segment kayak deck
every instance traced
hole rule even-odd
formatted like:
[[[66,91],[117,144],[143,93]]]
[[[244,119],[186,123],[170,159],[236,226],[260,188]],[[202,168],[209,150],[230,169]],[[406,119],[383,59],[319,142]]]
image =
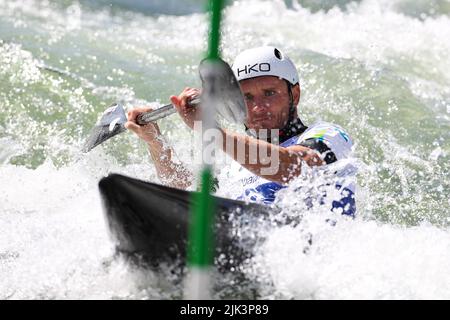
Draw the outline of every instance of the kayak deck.
[[[161,262],[184,261],[186,254],[190,207],[193,201],[193,192],[181,190],[143,181],[117,174],[112,174],[100,180],[99,185],[104,211],[111,236],[114,240],[117,251],[131,257],[139,257],[139,261],[147,265],[156,265]],[[273,213],[271,207],[222,198],[214,197],[217,210],[215,225],[215,231],[216,265],[221,269],[229,269],[240,264],[252,256],[252,250],[261,239],[257,238],[258,229],[252,229],[252,223],[263,221]],[[248,238],[239,230],[243,225],[247,226],[247,231],[254,234]]]

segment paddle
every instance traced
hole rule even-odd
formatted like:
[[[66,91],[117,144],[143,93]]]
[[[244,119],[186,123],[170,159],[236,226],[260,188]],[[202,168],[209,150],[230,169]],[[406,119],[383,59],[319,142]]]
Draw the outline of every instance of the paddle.
[[[216,59],[213,76],[208,62],[205,58],[200,64],[199,71],[203,89],[213,86],[216,90],[217,100],[217,112],[225,119],[233,123],[242,124],[247,116],[245,104],[239,85],[229,65],[221,59]],[[127,121],[126,114],[122,103],[118,102],[106,109],[92,130],[82,149],[85,153],[114,136],[126,131],[124,125]],[[152,111],[140,114],[137,119],[138,125],[144,125],[158,120],[168,116],[176,112],[176,109],[171,103],[162,107]],[[199,97],[190,101],[190,104],[194,107],[198,106],[203,98]]]

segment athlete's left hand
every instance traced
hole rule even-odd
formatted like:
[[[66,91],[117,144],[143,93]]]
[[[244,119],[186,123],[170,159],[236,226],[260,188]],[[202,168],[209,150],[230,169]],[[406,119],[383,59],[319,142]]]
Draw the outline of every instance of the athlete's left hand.
[[[198,121],[201,120],[201,115],[199,106],[195,107],[189,104],[189,101],[194,99],[200,96],[200,89],[186,87],[179,96],[171,96],[170,99],[172,103],[176,108],[179,114],[185,123],[193,130],[194,125],[194,121]]]

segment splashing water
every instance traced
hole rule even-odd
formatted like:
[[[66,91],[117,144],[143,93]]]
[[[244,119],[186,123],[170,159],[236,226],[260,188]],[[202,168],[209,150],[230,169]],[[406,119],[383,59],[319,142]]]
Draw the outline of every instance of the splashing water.
[[[244,272],[258,287],[258,298],[331,299],[449,299],[450,249],[450,42],[450,9],[448,1],[373,1],[234,1],[225,10],[222,51],[227,62],[244,48],[268,44],[281,47],[298,66],[302,91],[299,114],[307,125],[319,119],[336,123],[347,129],[356,144],[353,157],[359,169],[357,197],[358,216],[355,220],[331,215],[323,205],[307,212],[293,186],[283,191],[280,204],[285,214],[301,217],[301,223],[271,229],[263,228],[253,231],[266,237]],[[128,106],[144,104],[164,104],[186,86],[200,86],[197,70],[206,43],[207,17],[202,12],[204,2],[191,0],[182,8],[166,1],[155,1],[147,7],[144,1],[114,1],[112,8],[103,1],[0,1],[0,247],[0,299],[135,298],[167,299],[180,297],[180,289],[169,273],[144,272],[114,258],[113,246],[108,237],[97,189],[97,181],[109,172],[118,172],[148,180],[159,182],[144,145],[133,134],[122,134],[84,156],[79,150],[97,118],[112,102],[121,100]],[[182,162],[191,163],[191,135],[176,115],[159,122]],[[224,178],[217,194],[228,196],[234,185]],[[217,297],[240,295],[234,283],[235,292],[219,291]],[[306,183],[311,173],[306,172],[296,183]],[[227,174],[227,166],[216,169],[219,176]],[[331,218],[336,221],[335,227],[324,221]]]

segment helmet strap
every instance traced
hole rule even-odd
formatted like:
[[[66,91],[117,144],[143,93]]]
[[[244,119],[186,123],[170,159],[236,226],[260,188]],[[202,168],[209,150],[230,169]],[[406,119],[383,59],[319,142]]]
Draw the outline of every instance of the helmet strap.
[[[285,80],[287,84],[288,88],[289,100],[290,98],[289,107],[289,115],[288,120],[285,126],[294,121],[295,108],[294,101],[292,90],[292,85],[289,81]]]
[[[289,81],[285,80],[287,84],[288,88],[289,100],[290,98],[289,107],[289,112],[288,119],[284,127],[280,129],[280,143],[284,142],[290,138],[298,135],[304,132],[307,128],[302,122],[299,117],[295,118],[296,107],[294,103],[294,99],[292,90],[293,86]]]

